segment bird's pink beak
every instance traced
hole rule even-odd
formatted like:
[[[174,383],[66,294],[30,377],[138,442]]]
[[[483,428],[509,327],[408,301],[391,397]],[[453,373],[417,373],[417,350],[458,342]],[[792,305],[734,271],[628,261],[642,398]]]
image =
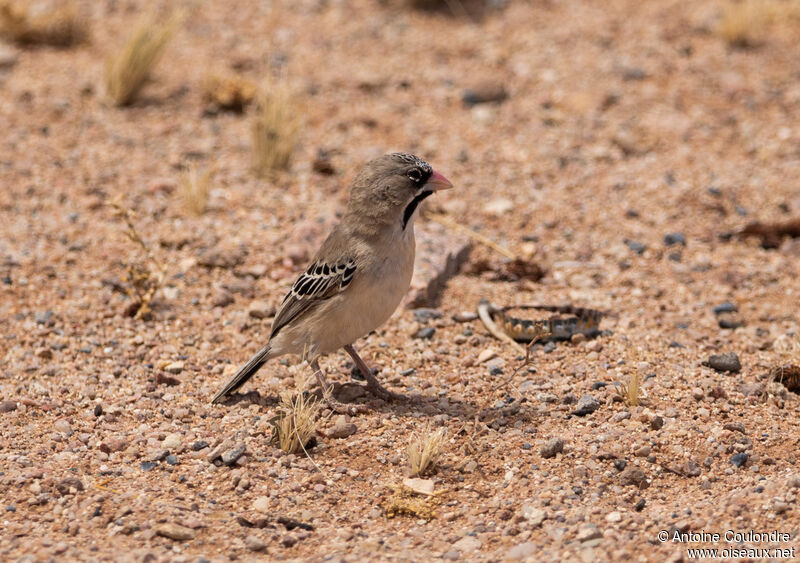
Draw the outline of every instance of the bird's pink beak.
[[[433,170],[432,174],[424,186],[428,187],[432,191],[436,191],[448,189],[453,188],[453,184],[445,177],[441,174]]]

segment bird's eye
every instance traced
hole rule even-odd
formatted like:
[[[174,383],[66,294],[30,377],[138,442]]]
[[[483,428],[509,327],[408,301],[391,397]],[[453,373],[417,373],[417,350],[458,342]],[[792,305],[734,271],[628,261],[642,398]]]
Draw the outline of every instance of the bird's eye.
[[[416,168],[412,168],[412,169],[408,171],[408,178],[412,180],[414,183],[418,183],[421,179],[421,174],[420,170]]]

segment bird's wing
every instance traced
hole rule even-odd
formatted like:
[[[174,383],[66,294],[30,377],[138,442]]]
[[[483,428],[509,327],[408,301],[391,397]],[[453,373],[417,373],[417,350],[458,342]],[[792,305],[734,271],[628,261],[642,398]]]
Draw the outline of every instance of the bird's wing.
[[[274,337],[280,329],[326,300],[345,290],[351,282],[356,272],[356,263],[353,257],[347,256],[341,256],[337,259],[326,259],[320,256],[321,251],[318,256],[298,279],[284,299],[272,325],[270,338]]]

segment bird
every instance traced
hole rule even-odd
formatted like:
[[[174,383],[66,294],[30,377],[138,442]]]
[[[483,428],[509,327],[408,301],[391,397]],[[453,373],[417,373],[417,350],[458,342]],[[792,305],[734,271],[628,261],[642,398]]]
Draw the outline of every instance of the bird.
[[[414,222],[421,202],[438,191],[452,188],[453,184],[423,159],[408,153],[389,153],[368,162],[355,177],[350,187],[349,200],[341,220],[331,231],[305,270],[296,280],[282,302],[274,318],[268,340],[225,384],[213,397],[212,403],[219,403],[236,391],[268,361],[286,354],[297,354],[308,361],[322,390],[324,399],[333,411],[351,414],[357,410],[333,399],[327,380],[319,365],[318,358],[344,348],[366,380],[366,390],[384,400],[398,399],[402,396],[385,389],[353,347],[354,342],[384,324],[392,315],[409,289],[414,267],[415,249]]]

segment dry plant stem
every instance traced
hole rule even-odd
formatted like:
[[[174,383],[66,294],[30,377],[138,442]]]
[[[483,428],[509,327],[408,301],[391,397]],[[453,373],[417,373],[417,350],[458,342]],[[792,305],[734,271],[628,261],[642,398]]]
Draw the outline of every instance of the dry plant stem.
[[[477,232],[454,221],[445,215],[437,213],[432,213],[427,216],[433,220],[447,227],[461,232],[512,260],[518,257],[509,250],[493,241],[487,237]]]
[[[106,95],[117,106],[129,105],[135,98],[145,83],[155,65],[163,54],[167,44],[184,18],[182,13],[174,13],[163,23],[159,23],[155,18],[141,23],[133,32],[120,52],[107,60],[105,74]]]
[[[296,110],[292,103],[290,93],[287,86],[281,83],[275,83],[265,86],[259,95],[255,117],[252,124],[253,152],[253,164],[256,174],[261,177],[269,177],[274,171],[288,168],[289,163],[296,144],[300,123]]]
[[[532,339],[526,349],[525,358],[521,364],[503,381],[492,388],[492,391],[495,391],[502,387],[507,387],[521,369],[527,366],[531,363],[531,353],[533,345],[542,338],[543,338],[551,334],[542,327],[538,326],[535,329],[535,333]]]
[[[478,315],[490,333],[496,338],[507,343],[520,353],[526,353],[526,349],[509,336],[495,324],[491,317],[490,310],[491,305],[487,303],[481,303],[478,307]]]
[[[179,184],[180,190],[184,205],[190,212],[196,215],[201,215],[204,211],[206,207],[208,199],[210,179],[210,171],[199,171],[193,168],[187,172],[182,176]]]

